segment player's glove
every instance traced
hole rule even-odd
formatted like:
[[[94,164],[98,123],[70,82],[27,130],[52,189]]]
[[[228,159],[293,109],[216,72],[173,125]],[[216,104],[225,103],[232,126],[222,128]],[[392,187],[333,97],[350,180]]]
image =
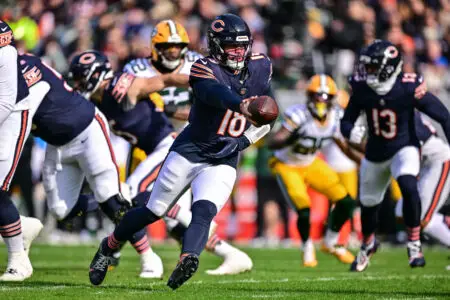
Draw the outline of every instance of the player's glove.
[[[349,141],[352,143],[356,144],[360,144],[363,140],[365,136],[366,132],[366,128],[363,126],[355,126],[351,131]]]
[[[218,144],[224,144],[224,147],[218,152],[214,154],[214,158],[218,159],[227,157],[237,152],[237,151],[241,151],[245,149],[250,146],[250,142],[248,138],[244,135],[241,136],[237,138],[229,137],[220,137],[218,140]]]

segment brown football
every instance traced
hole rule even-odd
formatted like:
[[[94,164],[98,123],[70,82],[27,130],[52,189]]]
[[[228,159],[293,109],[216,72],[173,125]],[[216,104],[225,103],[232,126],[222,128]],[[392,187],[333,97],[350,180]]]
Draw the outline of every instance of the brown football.
[[[253,100],[248,106],[248,110],[252,115],[251,119],[259,126],[265,125],[270,123],[277,119],[279,112],[278,106],[276,102],[272,97],[268,96],[260,96]]]

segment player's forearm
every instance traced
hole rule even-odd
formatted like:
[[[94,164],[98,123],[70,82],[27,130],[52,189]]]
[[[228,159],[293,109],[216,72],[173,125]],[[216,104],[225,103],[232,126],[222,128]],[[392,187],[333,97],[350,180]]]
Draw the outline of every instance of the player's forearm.
[[[161,79],[162,79],[166,87],[169,86],[173,86],[187,88],[189,87],[189,76],[184,74],[172,73],[168,73],[170,74],[165,74],[161,75]]]
[[[250,142],[252,144],[256,143],[258,141],[270,132],[271,128],[270,124],[269,124],[258,127],[254,126],[255,125],[250,125],[249,128],[244,131],[244,135]]]
[[[433,119],[441,125],[448,141],[450,141],[450,115],[447,109],[441,102],[437,97],[430,93],[426,93],[426,94],[422,99],[418,100],[416,107],[423,112]]]
[[[223,109],[229,109],[236,112],[240,112],[240,108],[241,98],[224,85],[212,80],[203,80],[192,84],[193,91],[195,96],[197,100],[201,101],[208,105]]]

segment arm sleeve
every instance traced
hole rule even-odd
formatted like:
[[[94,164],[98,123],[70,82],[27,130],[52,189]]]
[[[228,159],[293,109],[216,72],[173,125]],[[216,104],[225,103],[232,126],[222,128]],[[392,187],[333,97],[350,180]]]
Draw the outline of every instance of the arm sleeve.
[[[0,48],[0,126],[9,115],[13,109],[16,101],[17,93],[18,81],[17,50],[13,46],[10,45]]]
[[[241,98],[224,85],[217,82],[217,81],[210,79],[193,79],[191,75],[190,84],[196,99],[208,105],[223,109],[230,109],[236,112],[240,112],[240,108]]]
[[[354,126],[354,125],[360,114],[360,108],[357,104],[355,100],[352,96],[346,109],[345,110],[343,118],[341,119],[340,128],[341,133],[344,137],[348,139],[350,137],[350,133]]]
[[[431,93],[427,92],[424,97],[419,100],[416,100],[415,105],[417,109],[418,109],[433,119],[441,125],[443,129],[447,139],[450,143],[450,115],[448,111],[438,98]]]

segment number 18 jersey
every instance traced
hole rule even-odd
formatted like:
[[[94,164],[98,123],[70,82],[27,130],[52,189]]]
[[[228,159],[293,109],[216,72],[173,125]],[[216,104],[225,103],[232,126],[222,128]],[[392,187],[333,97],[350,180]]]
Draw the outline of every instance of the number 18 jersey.
[[[331,142],[333,137],[339,133],[339,108],[332,108],[328,114],[326,122],[322,124],[315,120],[305,104],[298,104],[289,107],[285,112],[282,125],[295,136],[297,136],[296,140],[292,143],[284,148],[275,151],[274,155],[281,161],[290,165],[305,166],[309,165],[313,162],[322,146],[324,146]]]

